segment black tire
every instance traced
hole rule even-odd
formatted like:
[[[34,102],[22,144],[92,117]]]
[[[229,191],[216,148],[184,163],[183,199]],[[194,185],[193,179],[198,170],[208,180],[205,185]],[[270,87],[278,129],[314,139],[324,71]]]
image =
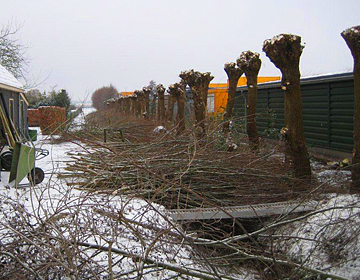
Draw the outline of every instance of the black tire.
[[[7,151],[0,155],[1,161],[1,168],[6,171],[10,171],[11,170],[12,158],[12,153],[11,151]]]
[[[39,167],[35,167],[35,168],[31,170],[31,171],[28,175],[28,180],[36,185],[41,183],[42,182],[43,182],[45,175],[44,171],[40,168]]]

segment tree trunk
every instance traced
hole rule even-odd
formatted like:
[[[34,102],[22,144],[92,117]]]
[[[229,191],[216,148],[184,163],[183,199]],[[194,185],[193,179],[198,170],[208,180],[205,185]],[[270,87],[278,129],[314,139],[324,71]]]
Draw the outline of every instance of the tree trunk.
[[[150,97],[151,89],[147,87],[144,87],[142,91],[143,93],[143,115],[145,118],[149,118],[150,116]]]
[[[131,114],[135,116],[136,114],[136,98],[135,96],[131,96]]]
[[[237,65],[244,71],[247,78],[247,85],[248,89],[247,100],[247,131],[249,139],[249,144],[252,150],[257,150],[259,146],[259,139],[257,130],[256,119],[257,93],[257,79],[258,75],[261,65],[260,55],[251,51],[245,51],[241,53],[240,57],[237,61]]]
[[[179,127],[177,133],[177,134],[181,134],[184,130],[185,131],[186,126],[185,119],[185,97],[183,93],[181,93],[179,97],[177,99],[178,109]]]
[[[193,70],[188,70],[190,71],[185,71],[181,72],[179,76],[185,83],[189,85],[192,92],[194,104],[195,118],[196,133],[198,138],[202,138],[206,133],[205,116],[205,109],[206,109],[204,100],[208,90],[210,81],[214,78],[210,72],[201,73]]]
[[[249,143],[252,150],[257,150],[259,146],[259,139],[257,130],[256,117],[257,95],[257,75],[246,75],[247,79],[248,92],[247,97],[247,131],[249,139]]]
[[[134,93],[136,94],[136,116],[139,118],[141,118],[143,111],[143,104],[142,100],[143,102],[142,92],[140,90],[136,90]]]
[[[303,127],[302,104],[302,98],[300,84],[300,77],[299,64],[303,46],[301,46],[301,37],[295,35],[285,34],[281,34],[270,40],[266,40],[264,43],[263,50],[270,59],[282,72],[282,88],[285,92],[285,119],[286,127],[282,131],[291,151],[291,157],[295,175],[294,177],[310,179],[311,177],[311,171],[309,157],[306,145]]]
[[[170,95],[168,97],[168,121],[171,122],[173,121],[174,109],[174,105],[176,100],[175,100],[174,96]]]
[[[197,131],[197,134],[200,138],[205,135],[206,128],[205,127],[205,105],[203,96],[203,92],[198,88],[194,86],[190,86],[191,91],[193,95],[193,102],[195,117],[195,123]]]
[[[229,82],[228,93],[228,97],[224,116],[223,131],[224,135],[226,138],[228,137],[230,121],[233,115],[233,109],[234,105],[237,86],[238,81],[241,76],[244,72],[234,63],[225,63],[224,68],[224,69],[227,74]]]
[[[178,108],[177,113],[178,126],[177,130],[177,134],[181,134],[185,129],[185,101],[186,83],[184,87],[184,85],[177,83],[174,84],[169,86],[169,90],[170,96],[172,96],[176,100]]]
[[[295,177],[300,178],[310,178],[311,172],[309,158],[305,141],[305,137],[303,129],[302,102],[302,98],[300,84],[300,75],[299,68],[295,68],[285,73],[283,73],[287,86],[285,86],[285,119],[288,130],[286,136],[287,144],[291,154],[291,162],[294,168]]]
[[[354,144],[353,148],[352,167],[352,178],[351,191],[356,192],[360,192],[360,26],[356,26],[348,29],[342,32],[341,34],[345,41],[351,51],[354,61],[354,71],[353,69],[354,77],[354,120],[353,118],[354,126],[354,132],[353,136]]]
[[[158,120],[162,122],[166,121],[165,120],[165,104],[164,95],[165,89],[163,85],[162,84],[158,84],[160,85],[157,85],[156,89],[158,97]]]

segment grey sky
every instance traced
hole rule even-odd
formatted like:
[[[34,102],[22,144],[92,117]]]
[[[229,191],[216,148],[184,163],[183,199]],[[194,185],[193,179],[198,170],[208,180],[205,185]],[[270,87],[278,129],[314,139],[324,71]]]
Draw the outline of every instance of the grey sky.
[[[215,77],[214,82],[226,82],[226,75],[223,69],[224,62],[235,61],[243,50],[252,50],[260,53],[263,63],[260,75],[281,75],[261,50],[263,41],[280,33],[290,33],[302,36],[302,41],[306,44],[301,60],[301,71],[303,76],[352,70],[353,61],[349,50],[339,33],[349,27],[360,24],[360,1],[356,0],[331,1],[297,1],[289,0],[277,1],[183,0],[179,1],[169,0],[136,0],[130,1],[116,0],[28,1],[21,0],[1,1],[0,16],[2,25],[12,20],[23,24],[20,34],[21,41],[29,46],[28,54],[31,58],[31,73],[40,79],[50,76],[40,88],[48,90],[56,84],[58,89],[66,88],[73,100],[85,99],[86,93],[92,93],[96,88],[112,83],[120,91],[132,91],[148,84],[151,79],[166,86],[179,80],[178,75],[182,70],[194,69],[201,71],[210,71]]]

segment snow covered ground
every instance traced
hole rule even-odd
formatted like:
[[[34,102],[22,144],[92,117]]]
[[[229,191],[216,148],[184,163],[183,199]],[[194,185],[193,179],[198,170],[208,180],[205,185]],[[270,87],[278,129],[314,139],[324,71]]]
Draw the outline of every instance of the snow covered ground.
[[[182,230],[167,218],[164,207],[135,198],[119,196],[115,192],[107,193],[82,191],[73,186],[68,186],[65,181],[57,178],[57,173],[64,171],[67,161],[71,160],[68,153],[83,150],[77,143],[68,142],[56,143],[46,136],[39,135],[38,147],[49,150],[49,156],[35,163],[45,171],[45,180],[41,185],[13,188],[7,182],[8,173],[2,171],[0,189],[0,251],[16,252],[20,256],[26,271],[35,270],[29,275],[35,275],[34,279],[41,279],[41,275],[46,267],[47,276],[59,279],[72,279],[73,274],[82,279],[131,279],[140,276],[144,279],[167,279],[173,277],[180,279],[201,279],[214,277],[210,268],[205,268],[195,261],[194,252],[184,241]],[[360,198],[355,195],[330,195],[320,202],[316,214],[276,230],[274,235],[287,237],[277,243],[280,249],[294,261],[315,269],[319,269],[349,279],[360,279]],[[2,270],[16,268],[21,260],[0,254],[0,279]],[[256,279],[251,272],[243,275],[227,276],[221,279]],[[318,177],[322,180],[331,179],[334,172],[324,171]],[[349,174],[342,172],[343,179],[337,176],[338,180],[345,180]],[[84,115],[80,115],[76,121],[81,124]],[[181,274],[193,275],[182,278]]]
[[[34,270],[35,279],[42,277],[36,272],[39,267],[48,265],[47,276],[68,279],[68,275],[76,275],[81,279],[110,279],[129,279],[141,275],[142,279],[164,279],[181,274],[182,270],[191,275],[201,275],[198,264],[194,263],[191,249],[183,244],[182,231],[167,218],[163,207],[135,198],[118,196],[114,193],[87,192],[67,185],[65,181],[57,178],[57,174],[64,171],[67,161],[71,160],[68,154],[83,150],[81,146],[74,142],[54,143],[49,136],[39,134],[36,147],[49,150],[49,155],[35,163],[44,170],[46,175],[44,182],[36,186],[25,186],[29,182],[25,178],[19,187],[8,186],[8,172],[2,172],[2,181],[0,185],[0,243],[2,250],[16,251],[24,261],[24,265]],[[16,267],[15,260],[7,256],[0,260],[7,265],[9,272]],[[39,237],[39,233],[49,238],[48,243]],[[31,244],[21,245],[25,240]],[[56,264],[49,265],[50,260]],[[0,278],[3,276],[0,268]],[[84,118],[83,114],[77,118]],[[75,121],[80,124],[81,119]],[[46,224],[47,228],[42,227]]]

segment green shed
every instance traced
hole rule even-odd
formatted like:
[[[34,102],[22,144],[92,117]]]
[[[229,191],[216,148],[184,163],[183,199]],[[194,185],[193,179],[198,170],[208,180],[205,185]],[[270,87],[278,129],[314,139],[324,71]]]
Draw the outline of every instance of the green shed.
[[[353,118],[354,96],[354,83],[353,72],[348,73],[333,74],[302,78],[301,84],[304,126],[304,130],[307,144],[311,146],[346,152],[352,152],[353,146]],[[264,136],[274,136],[284,125],[284,93],[281,87],[281,82],[269,82],[258,85],[257,123],[259,135]],[[246,116],[246,98],[248,90],[246,86],[237,88],[236,99],[234,107],[234,114],[237,118]]]

